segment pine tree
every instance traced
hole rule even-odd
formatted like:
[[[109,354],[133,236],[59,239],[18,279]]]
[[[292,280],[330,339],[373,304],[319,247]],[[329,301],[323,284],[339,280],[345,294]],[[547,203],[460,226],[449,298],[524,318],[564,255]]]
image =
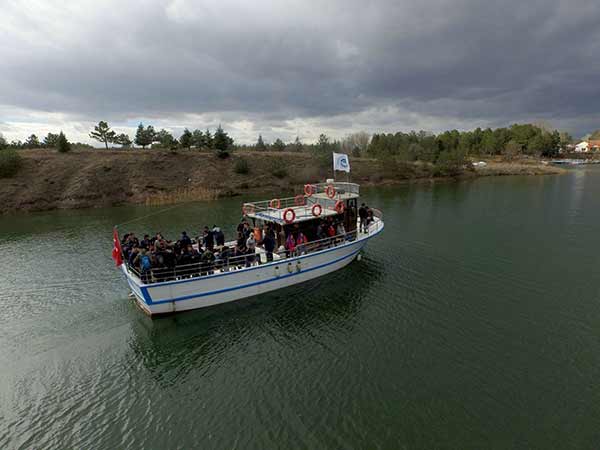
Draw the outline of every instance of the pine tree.
[[[132,142],[128,135],[124,133],[115,136],[114,143],[121,145],[122,148],[126,148],[131,147]]]
[[[228,136],[226,132],[225,133],[220,124],[215,133],[213,141],[213,146],[219,158],[227,158],[229,155],[229,151],[233,143],[233,139]]]
[[[59,135],[57,134],[52,133],[48,133],[48,135],[44,138],[44,142],[43,142],[45,147],[52,148],[56,147]]]
[[[193,142],[193,136],[191,132],[186,128],[185,128],[179,140],[181,147],[189,149],[192,146]]]
[[[61,131],[58,136],[57,143],[57,150],[62,153],[66,153],[70,151],[71,150],[71,146],[66,137],[64,133]]]
[[[152,144],[154,137],[155,132],[153,127],[151,125],[144,129],[143,123],[140,123],[138,126],[135,137],[135,143],[143,148],[147,146]]]
[[[31,134],[25,142],[25,146],[28,148],[38,148],[40,145],[40,143],[36,135],[35,134]]]
[[[205,142],[205,146],[208,148],[212,149],[213,147],[213,137],[211,134],[209,129],[207,128],[204,136]]]
[[[281,151],[285,150],[285,143],[280,139],[278,137],[272,145],[273,149],[277,151]]]
[[[192,145],[193,145],[198,149],[202,149],[205,145],[205,138],[204,134],[201,130],[197,129],[195,129],[192,134]]]
[[[105,144],[106,149],[108,149],[108,143],[113,143],[116,135],[114,131],[110,129],[109,125],[105,121],[101,121],[94,127],[94,131],[90,132],[90,137],[101,142]]]
[[[262,137],[263,136],[259,134],[259,135],[256,146],[256,150],[261,151],[266,151],[267,149],[267,148]]]

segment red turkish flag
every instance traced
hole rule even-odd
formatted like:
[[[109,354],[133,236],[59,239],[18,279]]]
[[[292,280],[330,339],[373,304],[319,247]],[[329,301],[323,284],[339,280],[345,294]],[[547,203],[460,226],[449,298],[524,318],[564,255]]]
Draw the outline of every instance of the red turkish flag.
[[[122,251],[119,236],[116,228],[114,228],[113,231],[113,243],[112,258],[113,258],[115,262],[117,267],[118,267],[123,264],[122,253]]]

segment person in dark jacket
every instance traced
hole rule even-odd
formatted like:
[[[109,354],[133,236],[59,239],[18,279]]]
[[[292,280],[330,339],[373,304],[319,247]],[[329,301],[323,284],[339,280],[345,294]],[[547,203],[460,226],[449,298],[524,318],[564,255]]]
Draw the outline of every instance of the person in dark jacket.
[[[222,247],[225,243],[225,238],[224,234],[220,228],[215,225],[213,227],[213,234],[216,246],[218,246]]]
[[[181,249],[182,248],[187,248],[187,246],[192,244],[192,242],[186,231],[183,231],[181,235],[180,242]]]
[[[204,226],[203,237],[203,246],[207,249],[211,251],[214,249],[214,235],[212,231],[206,226],[205,228]]]
[[[275,248],[276,244],[275,240],[272,234],[273,233],[265,233],[265,235],[263,239],[263,244],[266,254],[267,263],[273,261],[273,252]]]
[[[366,203],[362,203],[360,209],[359,207],[358,213],[360,221],[360,231],[362,232],[366,232],[367,230],[367,226],[368,210],[365,204]]]

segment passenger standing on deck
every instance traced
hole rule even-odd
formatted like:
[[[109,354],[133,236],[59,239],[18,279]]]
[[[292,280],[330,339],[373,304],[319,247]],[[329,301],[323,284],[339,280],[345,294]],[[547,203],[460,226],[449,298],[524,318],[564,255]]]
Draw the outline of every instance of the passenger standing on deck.
[[[286,242],[285,240],[286,257],[294,256],[296,248],[296,242],[294,238],[293,233],[290,232],[287,237]]]
[[[367,213],[366,228],[365,232],[368,233],[370,225],[374,221],[373,216],[373,211],[371,208],[367,207]]]
[[[340,221],[337,226],[336,230],[336,234],[341,238],[342,242],[345,238],[346,233],[345,228],[342,222]]]
[[[187,248],[188,245],[191,245],[191,240],[187,234],[186,230],[185,232],[184,230],[181,235],[180,242],[180,246],[183,248]]]
[[[246,220],[243,225],[243,229],[242,231],[246,239],[249,237],[252,232],[252,230],[248,222]]]
[[[273,261],[273,252],[275,248],[276,245],[275,240],[272,234],[268,231],[267,230],[264,234],[263,242],[264,250],[265,248],[267,262],[269,262]]]
[[[366,232],[367,230],[367,224],[368,212],[365,203],[362,203],[361,207],[360,207],[358,212],[360,220],[360,231],[362,232]]]
[[[302,255],[306,253],[306,244],[308,243],[308,239],[306,237],[302,232],[302,231],[297,232],[296,243],[297,255]]]
[[[220,246],[221,248],[225,243],[225,237],[223,232],[222,232],[220,228],[215,225],[213,227],[213,233],[214,239],[216,246]]]
[[[141,251],[135,259],[133,264],[136,265],[140,268],[141,278],[143,283],[148,283],[150,280],[150,273],[152,266],[151,260],[146,251],[146,249],[141,249]]]
[[[246,251],[247,255],[246,262],[246,267],[248,267],[253,263],[255,259],[256,241],[253,233],[250,233],[250,234],[246,241]]]
[[[214,246],[214,236],[207,226],[204,227],[203,236],[203,243],[204,247],[211,251],[213,250]]]

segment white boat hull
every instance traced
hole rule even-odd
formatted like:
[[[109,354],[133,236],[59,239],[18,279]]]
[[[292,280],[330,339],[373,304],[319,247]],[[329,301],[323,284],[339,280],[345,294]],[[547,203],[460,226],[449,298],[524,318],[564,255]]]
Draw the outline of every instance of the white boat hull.
[[[148,315],[166,314],[206,307],[225,303],[287,287],[325,275],[342,268],[355,259],[368,240],[383,230],[383,222],[376,221],[368,234],[360,234],[357,240],[305,255],[232,271],[199,277],[158,283],[144,284],[123,266],[123,271],[139,305]]]

